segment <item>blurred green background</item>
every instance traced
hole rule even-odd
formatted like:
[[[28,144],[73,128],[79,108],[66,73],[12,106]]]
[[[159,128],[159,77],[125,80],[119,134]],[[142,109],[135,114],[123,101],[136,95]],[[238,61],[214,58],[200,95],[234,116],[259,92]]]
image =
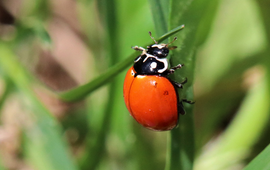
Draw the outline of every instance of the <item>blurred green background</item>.
[[[139,170],[161,169],[172,170],[205,170],[270,169],[269,125],[270,83],[270,51],[269,47],[270,37],[270,0],[167,0],[132,1],[118,0],[80,0],[76,1],[68,0],[48,1],[44,0],[0,1],[0,170]],[[178,40],[173,44],[179,47],[171,53],[171,65],[185,64],[184,68],[176,72],[172,79],[181,82],[186,76],[190,82],[180,91],[180,97],[196,101],[194,105],[185,105],[188,114],[180,117],[179,128],[169,132],[156,132],[148,130],[137,124],[129,114],[124,103],[122,91],[125,73],[132,64],[132,60],[140,53],[134,51],[131,46],[143,46],[152,42],[148,34],[150,30],[156,39],[171,30],[185,23],[185,29],[177,33]]]

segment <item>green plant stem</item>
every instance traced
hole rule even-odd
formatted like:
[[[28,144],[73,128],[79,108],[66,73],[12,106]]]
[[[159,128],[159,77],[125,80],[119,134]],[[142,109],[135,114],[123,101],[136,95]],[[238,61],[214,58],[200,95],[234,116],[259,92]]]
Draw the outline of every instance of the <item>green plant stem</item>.
[[[175,129],[172,130],[169,137],[170,146],[169,147],[170,154],[168,159],[168,163],[170,163],[166,166],[172,169],[178,169],[176,168],[180,166],[183,169],[190,169],[190,167],[192,167],[194,157],[193,152],[194,154],[194,142],[193,144],[194,139],[194,135],[195,134],[191,133],[193,129],[188,129],[191,127],[186,125],[183,121],[182,117],[180,117],[179,120],[179,127]],[[185,121],[192,122],[193,122],[193,116],[194,115],[190,114],[189,115],[185,115]],[[187,108],[187,107],[185,108],[187,113],[192,113],[192,107]],[[193,124],[191,124],[192,128]]]
[[[171,131],[168,141],[168,153],[167,157],[166,170],[171,170],[182,169],[187,170],[192,169],[193,165],[194,157],[194,135],[193,112],[193,106],[185,105],[185,110],[187,114],[179,117],[179,126]],[[192,89],[190,89],[189,95],[192,95]]]
[[[75,101],[81,100],[92,92],[98,88],[99,88],[104,85],[110,81],[117,75],[131,64],[138,54],[139,53],[135,52],[134,53],[124,60],[116,64],[109,69],[105,72],[93,80],[86,84],[70,90],[59,94],[59,97],[64,101],[70,102]],[[181,25],[165,34],[156,40],[159,42],[161,42],[178,32],[184,28],[184,25]],[[153,43],[149,43],[145,46],[151,45]]]
[[[193,81],[195,66],[195,55],[196,43],[195,43],[197,28],[200,22],[202,16],[205,11],[203,9],[208,5],[208,0],[200,1],[180,0],[182,1],[175,0],[171,0],[170,9],[170,19],[169,28],[174,27],[180,23],[187,25],[185,29],[182,33],[177,35],[178,39],[174,44],[180,48],[174,49],[171,59],[171,65],[174,66],[180,63],[185,65],[183,69],[182,69],[177,72],[172,77],[173,80],[179,82],[183,81],[187,76],[188,82],[184,86],[184,88],[179,90],[179,95],[180,99],[184,98],[188,100],[193,100]],[[193,105],[183,103],[186,111],[186,115],[180,115],[179,122],[179,127],[172,130],[169,137],[168,148],[170,148],[167,155],[166,170],[192,170],[195,154],[194,130],[193,109]]]

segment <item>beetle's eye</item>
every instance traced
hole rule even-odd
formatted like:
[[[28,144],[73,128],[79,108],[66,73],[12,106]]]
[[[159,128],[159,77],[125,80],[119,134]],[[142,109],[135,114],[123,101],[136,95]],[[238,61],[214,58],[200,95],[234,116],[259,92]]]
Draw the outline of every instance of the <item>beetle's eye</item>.
[[[169,53],[169,49],[167,48],[163,48],[163,52],[164,54],[168,54]]]
[[[164,58],[168,56],[169,50],[169,49],[165,47],[161,49],[158,49],[158,52],[157,57],[162,58]]]

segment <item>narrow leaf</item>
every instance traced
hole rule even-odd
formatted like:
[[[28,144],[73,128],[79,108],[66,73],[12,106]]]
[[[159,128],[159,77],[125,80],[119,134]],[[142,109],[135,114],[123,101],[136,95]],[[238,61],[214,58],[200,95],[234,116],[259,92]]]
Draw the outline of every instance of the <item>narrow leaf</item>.
[[[205,8],[208,3],[208,0],[201,1],[181,0],[182,1],[175,0],[171,0],[171,8],[169,28],[175,27],[175,26],[180,24],[185,24],[185,30],[181,34],[177,34],[178,40],[173,44],[179,47],[174,50],[171,59],[171,65],[174,66],[180,63],[185,65],[184,68],[176,72],[171,78],[175,81],[180,82],[187,78],[188,82],[184,86],[184,88],[179,90],[179,95],[180,99],[186,98],[188,100],[193,100],[193,86],[192,88],[195,66],[195,48],[196,50],[195,42],[198,24],[200,21]],[[168,144],[169,150],[167,157],[166,170],[189,170],[193,169],[194,155],[195,154],[194,133],[193,106],[189,104],[184,104],[186,115],[180,116],[179,121],[179,127],[172,130],[170,135]]]
[[[149,0],[150,5],[152,13],[152,16],[154,21],[156,33],[156,36],[159,36],[165,33],[168,29],[168,19],[169,3],[165,1],[159,0]]]

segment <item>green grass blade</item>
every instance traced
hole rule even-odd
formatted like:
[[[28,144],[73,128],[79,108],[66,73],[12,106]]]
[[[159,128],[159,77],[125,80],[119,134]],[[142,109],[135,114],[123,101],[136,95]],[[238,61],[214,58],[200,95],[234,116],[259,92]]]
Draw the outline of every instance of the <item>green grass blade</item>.
[[[168,19],[169,5],[169,1],[155,0],[149,0],[150,5],[152,13],[152,16],[154,21],[156,33],[156,36],[160,36],[166,32],[167,32],[168,28]]]
[[[204,9],[205,12],[201,18],[200,23],[198,27],[198,31],[196,36],[196,43],[199,45],[203,44],[209,35],[211,31],[212,24],[216,16],[216,12],[217,13],[220,1],[216,0],[218,1],[210,1],[206,8],[207,9]]]
[[[180,98],[185,98],[189,100],[193,100],[193,86],[192,88],[194,74],[195,60],[195,37],[197,29],[199,23],[205,8],[207,4],[207,0],[201,1],[179,0],[171,0],[170,20],[169,27],[172,28],[181,23],[186,25],[185,30],[181,34],[177,34],[178,40],[173,44],[179,47],[174,50],[171,59],[171,65],[174,66],[180,63],[185,65],[184,68],[176,72],[173,76],[173,80],[179,82],[183,81],[187,76],[188,80],[188,83],[184,85],[184,88],[179,90],[179,94]],[[168,147],[170,148],[168,153],[166,165],[166,170],[189,170],[193,169],[194,155],[195,154],[194,133],[193,107],[192,105],[184,104],[186,115],[180,116],[179,121],[179,127],[172,130],[169,139]]]
[[[13,83],[20,93],[29,111],[25,113],[27,118],[28,126],[24,127],[25,140],[23,153],[26,157],[31,165],[37,169],[42,170],[54,170],[58,169],[73,170],[77,170],[77,168],[73,162],[67,150],[67,144],[63,141],[61,133],[61,129],[54,117],[50,113],[39,100],[33,90],[31,82],[31,77],[25,69],[20,65],[12,51],[8,45],[0,41],[0,68],[5,74]]]
[[[110,81],[117,75],[126,68],[131,65],[131,64],[138,54],[139,53],[135,52],[127,58],[125,60],[118,63],[113,66],[105,72],[90,82],[86,84],[62,93],[60,94],[59,95],[62,100],[72,102],[70,101],[75,101],[80,100],[87,96],[87,95],[103,85],[109,82]],[[174,29],[157,39],[157,41],[161,42],[165,40],[167,38],[173,35],[183,29],[184,27],[182,24]],[[145,46],[153,44],[154,43],[149,43]]]
[[[243,170],[256,170],[254,169],[263,170],[269,170],[270,168],[270,160],[269,162],[270,154],[270,145],[269,145],[253,160],[252,161],[252,162],[247,165]]]

